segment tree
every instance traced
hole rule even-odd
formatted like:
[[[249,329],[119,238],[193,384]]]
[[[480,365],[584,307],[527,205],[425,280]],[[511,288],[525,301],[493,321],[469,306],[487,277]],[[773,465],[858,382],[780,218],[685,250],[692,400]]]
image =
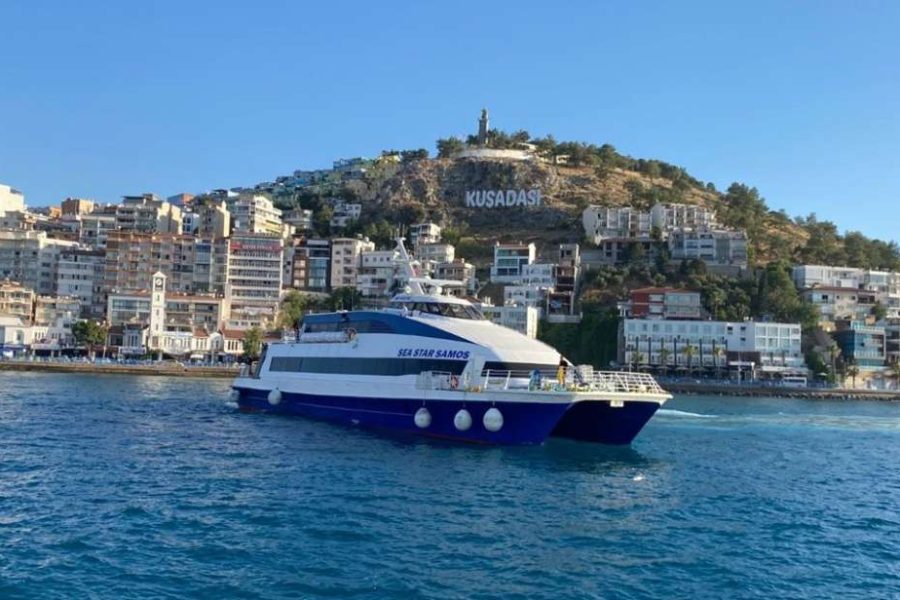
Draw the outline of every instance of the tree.
[[[890,375],[894,380],[895,384],[895,388],[900,389],[900,362],[895,362],[890,365],[890,369],[889,371]]]
[[[635,368],[644,362],[644,354],[639,351],[634,351],[632,354],[632,362]]]
[[[876,322],[883,321],[887,316],[887,309],[880,301],[876,301],[871,309],[871,313],[874,318]]]
[[[329,237],[331,232],[331,222],[334,213],[333,209],[330,205],[324,204],[314,213],[313,222],[313,228],[316,234],[321,237]]]
[[[687,365],[688,373],[691,373],[693,370],[693,359],[697,354],[697,349],[694,345],[688,344],[684,350],[684,354],[687,360]]]
[[[662,348],[659,353],[660,366],[661,372],[665,373],[668,367],[668,361],[671,356],[671,352],[666,348]]]
[[[296,290],[290,290],[281,301],[278,318],[278,327],[285,329],[294,329],[306,310],[309,306],[309,297]]]
[[[464,149],[466,144],[458,137],[450,137],[448,138],[438,139],[436,143],[438,158],[448,158]]]
[[[263,334],[261,329],[257,327],[253,327],[245,332],[243,340],[243,355],[246,360],[251,361],[256,360],[260,355],[262,346]]]
[[[726,352],[724,348],[720,346],[716,346],[713,353],[715,361],[715,366],[717,374],[717,377],[721,377],[722,362],[721,359],[726,356]]]
[[[860,368],[856,364],[851,362],[846,368],[845,372],[847,376],[851,377],[853,388],[856,388],[856,379],[860,372]]]
[[[89,351],[93,351],[94,347],[106,344],[107,336],[108,332],[107,328],[95,322],[86,320],[77,322],[72,325],[72,335],[78,345],[86,347]]]
[[[428,158],[428,151],[423,148],[413,150],[405,150],[400,152],[401,162],[404,163],[408,163],[423,160]]]
[[[350,287],[340,287],[333,290],[328,301],[329,306],[331,310],[350,310],[359,305],[362,297],[361,293],[354,288]]]

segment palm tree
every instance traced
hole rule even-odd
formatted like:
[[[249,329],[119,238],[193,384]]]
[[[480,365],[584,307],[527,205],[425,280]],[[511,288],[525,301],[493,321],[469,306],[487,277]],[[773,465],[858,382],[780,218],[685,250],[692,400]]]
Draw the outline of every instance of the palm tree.
[[[644,355],[640,351],[636,351],[632,353],[632,363],[636,369],[638,365],[644,361]]]
[[[659,358],[662,372],[665,373],[667,369],[668,365],[668,361],[672,353],[666,348],[662,348],[659,353]]]
[[[846,374],[851,377],[853,386],[853,388],[856,388],[856,377],[859,375],[860,371],[859,367],[854,363],[851,363],[846,370]]]
[[[717,377],[720,378],[721,376],[721,367],[722,369],[721,359],[726,355],[724,348],[718,345],[714,350],[715,368],[717,373]]]
[[[894,379],[896,388],[900,389],[900,362],[895,362],[890,365],[890,376]]]
[[[697,348],[691,344],[688,344],[684,350],[684,354],[687,360],[687,368],[689,374],[693,372],[693,359],[697,354]]]

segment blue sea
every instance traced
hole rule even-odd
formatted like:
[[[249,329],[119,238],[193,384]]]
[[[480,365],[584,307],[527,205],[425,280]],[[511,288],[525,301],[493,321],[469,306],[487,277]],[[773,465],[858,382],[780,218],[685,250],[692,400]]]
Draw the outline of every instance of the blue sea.
[[[225,403],[230,382],[220,380],[0,373],[0,598],[754,598],[900,598],[900,403],[677,397],[650,423],[631,448],[612,448],[559,440],[534,448],[481,448],[395,438],[301,419],[239,413]]]

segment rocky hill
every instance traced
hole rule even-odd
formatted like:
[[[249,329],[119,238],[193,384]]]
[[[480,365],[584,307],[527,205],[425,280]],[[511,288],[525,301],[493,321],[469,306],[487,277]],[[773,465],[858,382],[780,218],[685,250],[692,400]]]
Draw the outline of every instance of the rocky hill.
[[[590,204],[613,206],[631,205],[648,208],[657,201],[705,205],[714,209],[727,219],[724,194],[698,183],[688,183],[617,167],[602,169],[592,166],[563,166],[535,160],[525,161],[489,159],[439,159],[415,160],[346,184],[347,191],[363,203],[365,222],[384,219],[391,223],[407,221],[412,214],[417,218],[428,218],[463,233],[478,245],[489,246],[495,241],[584,242],[581,212]],[[791,253],[805,242],[804,232],[789,220],[766,214],[759,215],[760,224],[768,233],[756,243],[756,258],[763,262],[773,259],[786,250]],[[540,189],[541,201],[539,206],[470,207],[466,201],[467,191],[527,190]]]
[[[619,154],[610,144],[599,146],[577,142],[557,142],[550,136],[534,139],[523,130],[512,134],[491,130],[485,143],[448,137],[437,141],[438,158],[428,158],[428,150],[389,151],[355,171],[320,171],[313,183],[286,184],[290,176],[254,188],[271,194],[282,209],[298,205],[316,210],[318,235],[335,234],[328,227],[328,200],[338,197],[362,203],[362,219],[344,233],[365,233],[388,244],[397,225],[408,225],[428,218],[443,225],[450,240],[463,245],[462,256],[480,263],[489,255],[494,241],[533,241],[548,251],[558,242],[585,242],[581,218],[584,208],[592,204],[611,206],[631,205],[646,210],[657,202],[700,204],[713,209],[722,225],[748,232],[751,262],[757,266],[780,260],[808,264],[829,264],[900,271],[900,251],[896,244],[870,239],[857,231],[841,235],[836,224],[818,220],[814,214],[794,220],[782,211],[771,210],[756,189],[736,182],[723,192],[689,175],[684,169],[658,160],[634,158]],[[484,193],[492,198],[498,193],[539,190],[541,203],[514,200],[499,207],[492,200],[473,206],[466,200],[469,194]],[[531,160],[485,157],[490,152],[515,154],[528,147]],[[448,158],[473,153],[471,149],[482,149],[478,157]]]

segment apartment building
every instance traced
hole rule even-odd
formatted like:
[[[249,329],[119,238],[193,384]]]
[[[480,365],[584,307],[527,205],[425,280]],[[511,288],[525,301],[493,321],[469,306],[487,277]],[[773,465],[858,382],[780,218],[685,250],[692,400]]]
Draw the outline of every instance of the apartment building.
[[[120,230],[147,233],[176,234],[182,233],[182,213],[181,209],[159,198],[154,194],[143,194],[138,196],[125,196],[116,208],[115,217],[115,227]]]
[[[435,279],[457,281],[462,282],[464,285],[458,288],[448,288],[447,291],[452,294],[457,296],[472,295],[476,292],[477,285],[476,272],[475,266],[461,258],[456,258],[454,261],[437,263],[434,269],[434,275]]]
[[[30,323],[33,319],[35,294],[32,289],[17,282],[7,280],[0,282],[0,316],[18,318],[24,323]]]
[[[517,331],[533,339],[537,338],[538,325],[540,314],[539,310],[533,306],[519,305],[506,305],[502,306],[482,305],[481,310],[486,318],[497,324]]]
[[[418,246],[425,244],[435,244],[441,241],[442,228],[435,223],[428,222],[411,225],[409,232],[409,242],[418,253]]]
[[[283,258],[284,249],[281,236],[271,234],[235,233],[227,242],[228,249],[226,275],[225,281],[226,285],[225,295],[229,302],[231,309],[229,328],[236,329],[244,329],[256,326],[263,327],[273,324],[276,317],[281,295]]]
[[[0,184],[0,213],[13,212],[25,212],[25,197],[22,192],[4,184]]]
[[[167,277],[169,290],[185,293],[196,291],[212,291],[210,282],[214,277],[212,261],[213,244],[208,240],[202,240],[204,253],[198,254],[198,239],[189,235],[139,233],[130,231],[115,231],[110,233],[107,242],[104,284],[106,291],[147,289],[155,272],[163,272]],[[201,255],[206,265],[195,278],[195,268]]]
[[[534,243],[524,244],[520,243],[508,244],[502,244],[498,242],[494,247],[494,257],[490,272],[490,281],[497,283],[517,283],[521,281],[523,273],[523,267],[534,263],[536,255],[536,248]]]
[[[363,251],[360,255],[360,267],[357,278],[356,288],[364,297],[373,298],[382,298],[389,295],[398,274],[396,261],[399,257],[397,250],[374,250],[370,251]]]
[[[632,290],[628,302],[625,307],[626,316],[639,319],[643,318],[658,319],[676,319],[694,320],[702,318],[701,301],[701,293],[673,288],[655,288],[651,287]]]
[[[60,207],[62,216],[79,216],[89,214],[94,210],[95,204],[92,200],[70,197],[63,200]]]
[[[77,242],[49,238],[44,231],[13,230],[1,230],[0,235],[0,277],[17,281],[39,294],[51,294],[55,293],[59,258],[60,254],[64,251],[78,246]]]
[[[103,294],[105,273],[106,256],[105,251],[72,248],[63,250],[60,254],[58,264],[55,294],[59,296],[67,296],[77,298],[81,306],[81,317],[98,320],[103,318],[105,314],[106,302]]]
[[[701,260],[709,264],[720,265],[731,265],[744,268],[748,263],[748,240],[745,232],[725,229],[706,229],[678,228],[668,232],[668,243],[672,259],[676,261],[689,260]]]
[[[367,238],[333,238],[332,243],[331,268],[331,288],[348,287],[356,287],[361,261],[361,255],[365,252],[375,251],[375,244]]]
[[[282,220],[282,211],[274,207],[272,201],[264,195],[252,193],[241,193],[237,199],[233,200],[229,207],[232,223],[232,227],[235,232],[245,234],[262,234],[275,235],[280,237],[284,235],[284,224]]]
[[[290,286],[296,289],[311,292],[328,292],[331,287],[331,265],[332,255],[331,240],[323,239],[303,238],[294,246],[293,266]]]

